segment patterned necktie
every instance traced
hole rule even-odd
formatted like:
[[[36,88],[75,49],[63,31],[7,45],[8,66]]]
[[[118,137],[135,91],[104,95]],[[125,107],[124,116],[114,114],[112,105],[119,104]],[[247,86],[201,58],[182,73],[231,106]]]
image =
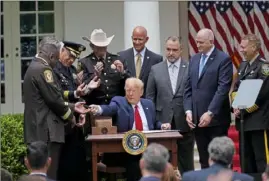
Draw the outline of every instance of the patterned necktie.
[[[202,54],[202,57],[200,61],[199,72],[199,78],[201,74],[205,65],[205,61],[207,56],[208,55]]]
[[[172,64],[168,67],[170,67],[170,79],[173,92],[174,95],[175,93],[175,91],[177,82],[176,67],[177,69],[176,65]]]
[[[142,120],[139,113],[138,107],[139,106],[135,105],[135,124],[136,130],[143,131],[143,127]]]
[[[139,78],[141,70],[141,66],[142,62],[141,59],[141,55],[139,52],[136,56],[136,78]]]

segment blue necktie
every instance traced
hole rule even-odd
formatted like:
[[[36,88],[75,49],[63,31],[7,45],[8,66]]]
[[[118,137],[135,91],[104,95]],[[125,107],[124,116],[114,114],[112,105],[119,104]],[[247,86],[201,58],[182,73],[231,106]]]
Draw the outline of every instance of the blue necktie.
[[[207,56],[206,54],[202,54],[200,62],[199,71],[199,78],[201,74],[205,65],[205,61]]]

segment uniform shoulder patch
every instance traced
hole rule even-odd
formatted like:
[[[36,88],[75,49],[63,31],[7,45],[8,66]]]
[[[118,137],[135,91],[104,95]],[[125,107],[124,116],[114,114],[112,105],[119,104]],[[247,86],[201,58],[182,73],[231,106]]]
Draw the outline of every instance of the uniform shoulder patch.
[[[263,64],[261,68],[261,73],[264,75],[268,76],[269,74],[269,64]]]
[[[44,71],[44,75],[46,82],[51,83],[54,81],[53,78],[52,71],[47,69],[47,70]]]

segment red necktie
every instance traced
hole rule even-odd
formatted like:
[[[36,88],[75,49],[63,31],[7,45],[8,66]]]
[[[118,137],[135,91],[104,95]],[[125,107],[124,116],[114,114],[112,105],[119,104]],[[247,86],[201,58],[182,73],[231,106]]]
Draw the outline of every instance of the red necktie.
[[[138,106],[136,104],[135,109],[135,124],[136,130],[143,131],[142,119],[141,118],[138,110]]]

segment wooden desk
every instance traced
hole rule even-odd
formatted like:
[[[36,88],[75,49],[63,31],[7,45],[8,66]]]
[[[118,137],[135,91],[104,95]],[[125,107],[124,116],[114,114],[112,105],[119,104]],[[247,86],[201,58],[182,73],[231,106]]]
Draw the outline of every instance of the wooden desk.
[[[86,139],[86,141],[88,141],[92,142],[92,165],[93,181],[97,181],[97,159],[98,153],[118,153],[125,152],[125,151],[122,145],[123,134],[109,134],[105,135],[89,135]],[[148,144],[149,144],[153,142],[158,143],[164,145],[167,149],[171,151],[171,161],[173,166],[177,168],[177,139],[181,138],[182,136],[179,132],[175,131],[176,132],[167,132],[149,133],[145,133],[146,136],[148,140]]]

